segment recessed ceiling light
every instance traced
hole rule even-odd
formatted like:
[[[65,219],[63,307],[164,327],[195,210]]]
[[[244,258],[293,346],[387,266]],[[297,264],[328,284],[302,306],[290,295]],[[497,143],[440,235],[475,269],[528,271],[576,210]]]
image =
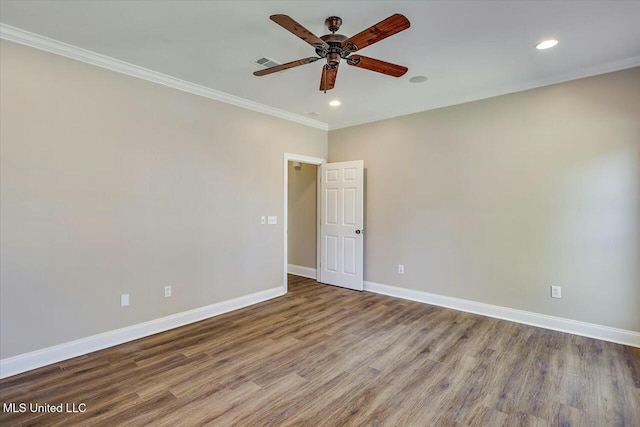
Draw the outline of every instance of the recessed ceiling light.
[[[409,79],[410,82],[413,83],[421,83],[427,80],[427,76],[423,76],[419,75],[421,76],[415,76]]]
[[[335,107],[342,105],[340,104],[342,103],[338,100],[334,100],[330,101],[329,105]]]
[[[550,40],[545,40],[541,42],[536,45],[536,49],[541,50],[552,48],[558,44],[558,41],[554,39],[548,39]]]

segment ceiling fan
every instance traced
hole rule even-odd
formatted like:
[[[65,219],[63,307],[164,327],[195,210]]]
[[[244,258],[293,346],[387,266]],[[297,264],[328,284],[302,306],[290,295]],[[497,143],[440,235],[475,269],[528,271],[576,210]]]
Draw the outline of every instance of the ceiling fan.
[[[340,60],[345,59],[348,65],[373,71],[395,77],[400,77],[408,71],[407,67],[359,55],[351,54],[410,27],[410,23],[406,17],[400,14],[395,14],[351,37],[347,37],[337,33],[342,23],[342,19],[334,15],[325,20],[325,24],[332,33],[318,37],[287,15],[278,14],[270,16],[270,19],[314,47],[318,56],[301,59],[254,72],[255,76],[262,76],[287,69],[315,62],[326,57],[326,63],[323,67],[320,85],[320,91],[326,91],[334,88]]]

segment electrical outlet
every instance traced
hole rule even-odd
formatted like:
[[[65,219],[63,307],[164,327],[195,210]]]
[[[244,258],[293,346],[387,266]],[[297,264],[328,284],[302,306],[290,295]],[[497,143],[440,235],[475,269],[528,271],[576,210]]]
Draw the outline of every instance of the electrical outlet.
[[[277,216],[268,216],[268,224],[271,225],[277,224]]]
[[[164,289],[164,294],[165,298],[167,297],[171,297],[172,295],[172,287],[170,286],[165,286]]]
[[[405,273],[404,266],[405,265],[398,264],[398,274],[403,274]]]
[[[129,294],[122,294],[121,297],[121,307],[124,307],[129,306],[130,301],[129,296]]]
[[[559,286],[551,286],[551,297],[554,298],[562,298],[561,291],[561,287]]]
[[[265,225],[266,223],[266,218],[265,216],[261,216],[260,221],[261,225]]]

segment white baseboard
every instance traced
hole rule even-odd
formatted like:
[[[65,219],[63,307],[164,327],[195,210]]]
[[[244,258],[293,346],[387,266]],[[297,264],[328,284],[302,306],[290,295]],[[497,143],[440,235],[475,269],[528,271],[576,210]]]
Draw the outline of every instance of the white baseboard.
[[[291,264],[288,264],[288,273],[296,275],[313,279],[317,279],[316,270],[317,269],[313,268],[305,267]]]
[[[367,291],[434,305],[510,321],[567,333],[593,338],[636,347],[640,347],[640,332],[625,330],[563,318],[530,312],[499,306],[451,297],[376,283],[365,281],[363,288]]]
[[[283,295],[287,292],[282,286],[277,287],[187,311],[99,334],[0,360],[0,378],[4,378],[54,363],[134,340],[182,326],[261,302]]]

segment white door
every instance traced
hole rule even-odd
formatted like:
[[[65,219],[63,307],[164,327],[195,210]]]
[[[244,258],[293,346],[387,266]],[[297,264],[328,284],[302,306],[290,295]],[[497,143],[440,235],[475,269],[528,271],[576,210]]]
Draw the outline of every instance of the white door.
[[[363,160],[346,162],[328,163],[321,165],[321,192],[320,233],[320,269],[319,282],[362,291],[363,285]]]

